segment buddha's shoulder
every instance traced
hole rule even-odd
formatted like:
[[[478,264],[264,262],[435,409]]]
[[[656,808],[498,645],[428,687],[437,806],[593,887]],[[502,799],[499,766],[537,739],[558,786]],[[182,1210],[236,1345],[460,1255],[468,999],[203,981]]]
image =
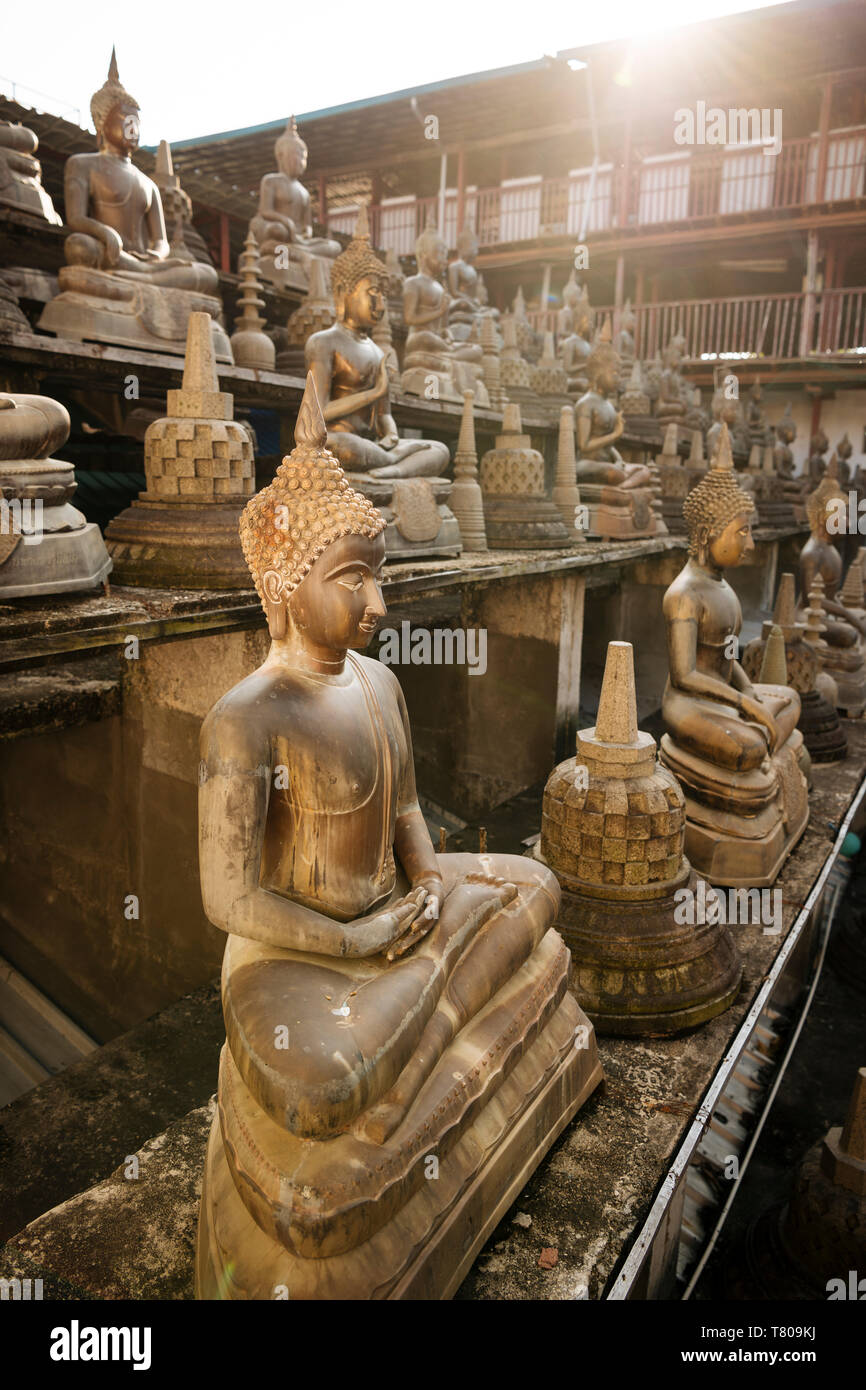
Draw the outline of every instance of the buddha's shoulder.
[[[711,593],[709,584],[704,584],[699,576],[686,567],[674,580],[666,591],[663,601],[663,612],[666,619],[689,617],[704,610]]]
[[[66,161],[65,170],[66,174],[78,172],[82,173],[100,167],[101,157],[100,153],[96,151],[84,152],[71,155]]]
[[[402,698],[402,690],[398,678],[385,662],[369,657],[359,652],[352,652],[349,658],[358,671],[359,675],[370,683],[380,697],[399,702]]]
[[[266,663],[227,691],[210,710],[202,726],[201,745],[247,744],[268,739],[274,727],[285,722],[286,710],[290,706],[292,720],[301,725],[316,705],[317,688],[303,673]]]

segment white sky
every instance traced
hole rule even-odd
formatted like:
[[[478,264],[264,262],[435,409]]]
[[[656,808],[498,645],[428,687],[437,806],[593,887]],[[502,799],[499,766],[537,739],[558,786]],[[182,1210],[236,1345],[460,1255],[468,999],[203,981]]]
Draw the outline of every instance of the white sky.
[[[12,96],[11,83],[19,84],[18,98],[23,104],[63,114],[90,129],[89,98],[106,76],[112,43],[116,44],[121,81],[141,105],[143,144],[180,140],[260,123],[484,69],[528,61],[575,45],[666,29],[722,14],[758,8],[753,0],[607,0],[595,6],[575,0],[442,0],[425,5],[416,0],[291,0],[237,3],[152,0],[138,4],[89,0],[74,8],[68,0],[37,0],[30,6],[11,0],[4,17],[0,69],[0,92]]]

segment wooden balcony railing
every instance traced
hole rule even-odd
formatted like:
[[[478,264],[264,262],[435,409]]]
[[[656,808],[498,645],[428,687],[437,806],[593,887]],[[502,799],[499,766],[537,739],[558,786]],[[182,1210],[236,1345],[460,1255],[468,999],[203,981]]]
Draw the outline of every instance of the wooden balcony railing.
[[[662,302],[637,306],[635,333],[637,354],[644,359],[653,358],[677,332],[686,339],[686,357],[691,360],[711,360],[716,358],[759,357],[782,360],[814,355],[861,354],[866,358],[866,286],[826,290],[813,297],[814,314],[808,296],[799,292]],[[537,332],[556,331],[556,310],[530,310],[529,319]],[[615,311],[610,305],[595,308],[596,325],[608,314],[615,318]]]
[[[615,230],[692,223],[729,216],[779,212],[820,203],[858,200],[866,196],[866,125],[829,132],[822,188],[818,188],[820,141],[818,135],[784,141],[778,155],[765,155],[761,146],[701,147],[646,159],[631,166],[627,173],[601,164],[593,179],[588,168],[554,179],[535,177],[507,181],[497,187],[464,190],[462,219],[475,227],[481,247],[566,237],[592,236]],[[389,199],[368,207],[373,245],[410,256],[416,238],[431,217],[438,222],[438,197]],[[452,188],[446,195],[444,236],[452,250],[457,244],[458,194]],[[330,209],[328,221],[333,230],[352,232],[359,206]]]

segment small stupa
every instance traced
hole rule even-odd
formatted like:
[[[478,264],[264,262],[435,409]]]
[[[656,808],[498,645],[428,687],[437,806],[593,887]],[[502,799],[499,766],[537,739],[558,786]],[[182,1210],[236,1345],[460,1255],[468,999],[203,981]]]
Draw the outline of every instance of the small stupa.
[[[561,406],[569,403],[567,388],[568,382],[565,371],[556,355],[554,344],[554,334],[548,331],[544,336],[543,349],[538,365],[530,370],[530,387],[542,400],[543,405],[555,404]]]
[[[556,472],[552,492],[552,500],[559,510],[567,529],[572,531],[574,544],[586,543],[586,530],[585,517],[588,522],[588,510],[581,507],[580,494],[576,481],[576,457],[574,411],[570,404],[561,408],[560,415]]]
[[[530,435],[523,433],[519,403],[508,403],[505,408],[502,433],[496,436],[494,449],[487,451],[481,461],[480,472],[488,544],[493,549],[547,549],[565,547],[574,543],[574,533],[567,530],[558,509],[547,493],[545,482],[545,463],[542,454],[531,446]]]
[[[266,320],[258,311],[265,307],[258,270],[258,248],[254,234],[249,230],[240,260],[241,284],[239,298],[239,313],[235,321],[235,330],[231,338],[232,349],[236,365],[257,370],[273,371],[275,366],[275,347],[273,341],[264,331]]]
[[[71,504],[77,486],[73,465],[52,456],[68,440],[71,419],[64,405],[46,396],[0,392],[0,603],[10,598],[80,591],[95,588],[107,577],[112,565],[98,526]]]
[[[655,457],[661,491],[661,514],[669,531],[674,534],[685,534],[686,527],[683,515],[683,503],[690,489],[690,473],[678,451],[678,428],[676,422],[665,426],[662,452]]]
[[[478,478],[478,471],[473,409],[473,393],[467,390],[464,394],[464,405],[456,453],[454,457],[454,477],[449,500],[451,509],[458,522],[465,552],[486,552],[488,548],[485,525],[482,493]]]
[[[500,380],[502,388],[510,401],[537,403],[537,398],[531,387],[531,369],[529,363],[522,356],[518,346],[516,318],[509,314],[502,319],[503,346],[500,355]]]
[[[651,406],[650,399],[644,388],[642,370],[640,361],[635,358],[626,386],[621,395],[620,402],[620,408],[624,416],[651,416]]]
[[[502,412],[508,399],[501,377],[500,344],[498,331],[492,317],[484,316],[481,321],[480,338],[482,349],[482,367],[485,385],[487,389],[491,410]]]
[[[789,572],[782,575],[772,619],[763,621],[761,636],[752,640],[743,650],[742,665],[750,680],[790,686],[800,694],[801,711],[797,726],[801,731],[806,749],[812,761],[820,763],[838,760],[847,756],[847,740],[835,708],[835,685],[830,681],[832,703],[828,703],[827,692],[821,688],[821,663],[819,651],[809,639],[806,622],[797,619],[795,576]],[[783,644],[785,680],[763,675],[772,634],[777,632]]]
[[[250,432],[233,418],[233,396],[219,389],[209,314],[194,311],[189,318],[182,388],[167,392],[167,415],[151,423],[145,435],[144,457],[147,486],[134,503],[112,521],[105,535],[118,583],[173,588],[217,589],[249,587],[249,576],[237,530],[240,512],[255,489],[253,448]]]
[[[674,775],[657,763],[655,739],[638,730],[632,644],[624,642],[609,642],[596,725],[578,732],[576,756],[560,764],[551,775],[544,791],[541,836],[534,854],[556,873],[563,892],[558,926],[572,953],[571,990],[600,1033],[627,1035],[668,1035],[710,1019],[730,1006],[739,989],[743,967],[728,927],[720,920],[714,890],[696,876],[684,855],[686,812],[684,795]]]

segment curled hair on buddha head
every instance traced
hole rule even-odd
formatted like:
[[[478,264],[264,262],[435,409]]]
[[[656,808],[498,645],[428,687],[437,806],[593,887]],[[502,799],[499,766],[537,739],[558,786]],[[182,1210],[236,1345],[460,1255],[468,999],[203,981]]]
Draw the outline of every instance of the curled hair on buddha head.
[[[738,484],[734,469],[727,424],[723,423],[719,434],[716,452],[709,469],[699,483],[688,495],[683,504],[683,512],[689,539],[689,556],[697,558],[699,551],[699,530],[707,526],[710,540],[719,536],[734,518],[743,514],[750,516],[755,512],[754,499]]]
[[[331,288],[339,317],[344,298],[352,292],[364,277],[377,277],[385,284],[388,279],[388,268],[373,252],[370,243],[366,205],[361,205],[353,237],[348,247],[334,260],[331,270]]]
[[[98,136],[101,137],[105,122],[112,109],[120,103],[133,107],[136,111],[140,110],[139,104],[124,88],[119,79],[115,48],[113,46],[107,80],[91,99],[90,108],[93,124]]]
[[[311,373],[307,376],[306,388],[295,426],[295,448],[281,463],[272,482],[249,500],[240,517],[239,528],[242,550],[267,615],[263,576],[269,569],[279,573],[287,597],[298,587],[329,544],[345,536],[358,535],[373,539],[385,529],[385,519],[369,499],[352,489],[338,460],[327,448],[327,431]]]
[[[621,356],[612,343],[612,326],[610,316],[606,316],[604,322],[595,337],[591,351],[585,365],[585,372],[590,381],[594,386],[599,375],[607,367],[612,365],[618,373],[621,368]]]

